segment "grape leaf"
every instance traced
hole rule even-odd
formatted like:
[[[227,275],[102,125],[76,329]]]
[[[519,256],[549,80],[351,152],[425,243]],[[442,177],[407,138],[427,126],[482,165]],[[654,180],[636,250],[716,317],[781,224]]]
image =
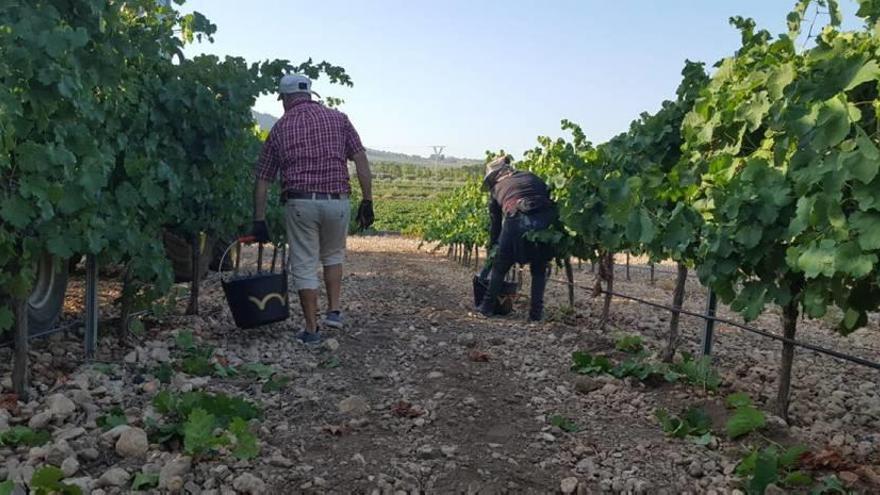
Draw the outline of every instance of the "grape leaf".
[[[750,398],[746,393],[742,392],[736,392],[727,396],[725,400],[726,404],[730,407],[735,408],[743,407],[752,405],[752,402]]]
[[[247,373],[254,375],[260,379],[269,379],[277,371],[272,367],[259,362],[257,363],[248,363],[241,366],[241,369]]]
[[[264,383],[261,389],[264,392],[268,393],[277,392],[285,388],[290,382],[291,378],[287,376],[276,376],[278,375],[272,377]]]
[[[81,490],[78,486],[61,483],[64,478],[64,474],[59,468],[50,465],[39,468],[35,471],[30,481],[30,488],[39,494],[40,493],[66,495],[81,495]]]
[[[7,330],[12,328],[15,321],[15,317],[13,312],[7,307],[3,306],[4,307],[0,307],[0,334]]]
[[[861,278],[871,273],[877,261],[877,256],[874,254],[864,254],[857,243],[853,242],[846,242],[838,247],[835,263],[837,270],[854,278]]]
[[[867,212],[857,211],[852,214],[849,219],[850,226],[858,233],[858,243],[861,248],[865,250],[875,250],[880,249],[880,214],[873,212]]]
[[[777,458],[774,451],[765,450],[758,454],[755,461],[753,474],[747,485],[747,490],[749,494],[763,494],[768,486],[778,480],[777,463]]]
[[[813,243],[807,250],[802,253],[798,259],[798,266],[804,273],[807,278],[815,278],[821,275],[831,277],[834,273],[834,265],[837,253],[836,249],[837,245],[833,240],[826,239],[817,244]]]
[[[560,415],[555,415],[550,417],[550,421],[551,425],[555,426],[566,432],[571,433],[575,433],[580,431],[580,427],[572,421]]]
[[[96,424],[104,430],[107,431],[117,426],[128,424],[127,418],[124,413],[120,408],[115,408],[107,414],[97,418]]]
[[[729,419],[726,424],[726,429],[729,437],[733,439],[742,436],[765,426],[765,414],[751,406],[744,406],[736,409],[734,413]]]
[[[781,482],[784,486],[791,486],[795,487],[800,486],[810,486],[813,482],[813,478],[807,474],[801,471],[794,471],[786,475]]]
[[[793,466],[808,452],[807,448],[801,445],[796,445],[787,449],[780,455],[779,462],[780,466],[784,468],[789,468]]]
[[[188,330],[182,330],[178,332],[175,338],[175,343],[178,348],[184,351],[190,351],[195,349],[195,342],[194,337],[192,331]]]
[[[16,425],[7,430],[0,432],[0,445],[9,446],[13,447],[22,445],[26,446],[35,447],[44,445],[51,440],[51,435],[48,431],[42,430],[33,430],[27,426]]]
[[[200,408],[195,408],[189,415],[183,426],[184,446],[184,450],[190,454],[203,454],[221,444],[221,438],[214,435],[214,430],[217,425],[217,420],[213,415]]]
[[[605,356],[600,355],[594,356],[582,351],[575,351],[572,356],[573,361],[572,370],[580,374],[590,374],[611,371],[612,365],[609,359]]]
[[[256,436],[250,430],[246,421],[240,418],[236,418],[229,424],[229,432],[235,437],[233,441],[234,445],[232,453],[237,458],[241,460],[245,460],[254,458],[258,456],[260,451]]]
[[[153,488],[157,488],[159,483],[159,473],[150,473],[138,472],[135,476],[132,483],[131,489],[135,491]]]
[[[33,207],[31,206],[22,198],[14,196],[9,196],[0,205],[0,217],[14,227],[18,229],[23,229],[28,225],[32,218]]]

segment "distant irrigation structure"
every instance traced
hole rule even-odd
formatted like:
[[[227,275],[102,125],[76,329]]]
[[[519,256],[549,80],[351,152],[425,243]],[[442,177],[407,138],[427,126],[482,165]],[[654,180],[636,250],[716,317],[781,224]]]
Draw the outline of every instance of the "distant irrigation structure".
[[[435,165],[439,165],[443,157],[443,152],[446,146],[444,145],[432,145],[433,153],[432,157],[435,161]]]

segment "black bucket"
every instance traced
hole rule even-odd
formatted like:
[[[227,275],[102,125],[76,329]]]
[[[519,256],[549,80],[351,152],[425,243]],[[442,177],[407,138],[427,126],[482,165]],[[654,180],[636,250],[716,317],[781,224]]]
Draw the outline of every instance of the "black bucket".
[[[498,301],[495,306],[495,315],[509,315],[513,310],[513,304],[517,294],[518,285],[516,282],[504,281],[502,284],[501,291],[498,297]],[[480,306],[487,290],[489,281],[480,277],[479,275],[474,275],[473,280],[473,284],[474,302],[475,306]]]
[[[269,272],[262,272],[262,252],[263,248],[262,243],[259,247],[257,274],[238,275],[238,270],[240,259],[240,249],[237,250],[234,270],[232,276],[228,278],[220,278],[226,299],[237,327],[244,329],[252,328],[284,320],[289,317],[289,303],[287,285],[287,274],[283,254],[281,263],[282,267],[280,273],[274,273],[274,266],[278,248],[274,248],[272,266]],[[223,259],[232,247],[243,242],[248,242],[251,238],[242,238],[232,243],[224,253]]]

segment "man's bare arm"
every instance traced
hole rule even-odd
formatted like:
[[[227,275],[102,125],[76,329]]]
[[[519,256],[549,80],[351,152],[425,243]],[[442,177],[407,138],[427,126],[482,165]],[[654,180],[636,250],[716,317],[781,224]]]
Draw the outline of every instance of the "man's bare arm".
[[[361,151],[353,156],[352,159],[355,163],[358,179],[361,189],[363,200],[372,201],[372,191],[370,166],[365,152]]]
[[[254,221],[264,221],[266,214],[267,192],[268,190],[269,182],[263,179],[257,179],[255,185],[253,198],[254,204]]]

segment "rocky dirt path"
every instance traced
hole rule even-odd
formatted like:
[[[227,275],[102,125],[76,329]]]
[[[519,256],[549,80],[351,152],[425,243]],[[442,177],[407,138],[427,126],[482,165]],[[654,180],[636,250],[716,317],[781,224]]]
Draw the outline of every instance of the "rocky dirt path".
[[[612,347],[612,339],[589,341],[570,326],[550,324],[533,325],[521,320],[522,311],[509,318],[488,321],[471,313],[468,270],[414,249],[416,243],[394,239],[354,239],[345,296],[352,322],[349,330],[332,334],[340,348],[309,353],[286,339],[279,344],[276,328],[240,342],[262,349],[262,361],[296,369],[300,380],[280,401],[287,405],[268,414],[267,422],[277,424],[270,441],[283,455],[300,463],[292,473],[279,470],[274,486],[280,492],[291,483],[303,489],[316,488],[323,490],[420,489],[435,493],[521,491],[542,493],[558,489],[562,479],[575,477],[574,486],[586,491],[677,492],[683,487],[730,487],[732,479],[723,477],[721,456],[693,457],[700,449],[683,443],[656,457],[656,448],[670,449],[652,414],[654,404],[675,396],[674,388],[658,389],[650,394],[614,379],[592,381],[569,372],[571,353],[587,344],[595,349]],[[573,420],[582,430],[568,434],[548,422],[557,413]],[[328,359],[336,359],[340,365],[328,369],[320,367]],[[401,406],[411,405],[415,412],[401,415]],[[703,475],[704,466],[709,475],[700,486]]]
[[[749,359],[740,363],[773,369],[773,355],[757,353],[748,343],[723,335],[723,390],[713,395],[693,386],[574,374],[570,368],[573,351],[605,352],[620,357],[613,345],[621,330],[601,333],[590,325],[596,301],[581,298],[573,315],[553,306],[563,300],[556,288],[549,295],[551,322],[526,324],[522,306],[510,317],[486,320],[471,313],[470,271],[420,249],[414,240],[379,238],[351,238],[344,297],[348,329],[327,332],[325,344],[316,349],[302,347],[292,338],[297,313],[286,323],[245,331],[234,328],[216,278],[205,283],[201,317],[173,316],[147,322],[147,333],[138,347],[118,347],[112,338],[102,339],[99,364],[77,364],[81,344],[72,336],[59,336],[37,342],[33,351],[35,396],[29,403],[17,403],[6,394],[0,410],[0,430],[25,425],[51,432],[51,442],[37,447],[0,445],[0,478],[26,483],[35,469],[50,463],[63,468],[65,479],[92,494],[130,493],[135,475],[155,476],[144,492],[177,492],[210,495],[242,493],[736,493],[741,485],[733,470],[749,446],[764,441],[753,437],[732,443],[719,433],[707,447],[665,436],[653,414],[658,407],[677,412],[690,405],[704,405],[723,432],[725,394],[738,389],[757,394],[773,385],[730,362],[739,348]],[[139,441],[151,420],[163,421],[154,400],[163,388],[172,392],[205,391],[245,398],[262,407],[262,417],[250,423],[260,442],[259,456],[237,460],[226,447],[194,457],[182,454],[180,442]],[[877,464],[877,420],[872,408],[876,394],[859,383],[841,397],[842,414],[807,402],[818,418],[852,416],[860,423],[839,422],[837,432],[816,433],[811,422],[791,430],[771,416],[762,435],[782,444],[804,443],[817,449],[837,440],[840,451],[864,465]],[[176,335],[191,333],[199,346],[212,346],[211,365],[242,369],[257,362],[288,382],[267,390],[267,380],[209,371],[200,377],[180,371],[185,350]],[[659,349],[664,317],[615,303],[616,327],[642,333],[649,351]],[[101,428],[101,418],[116,407],[129,426]],[[556,416],[566,418],[566,431],[553,423]],[[175,371],[160,380],[162,365]],[[1,370],[8,389],[8,365]],[[872,375],[858,375],[869,384]],[[574,318],[576,327],[562,322]]]

